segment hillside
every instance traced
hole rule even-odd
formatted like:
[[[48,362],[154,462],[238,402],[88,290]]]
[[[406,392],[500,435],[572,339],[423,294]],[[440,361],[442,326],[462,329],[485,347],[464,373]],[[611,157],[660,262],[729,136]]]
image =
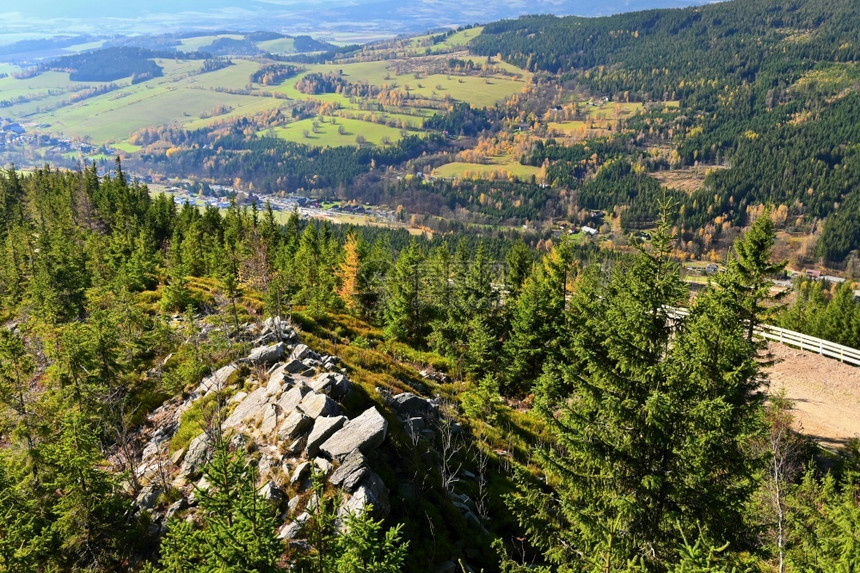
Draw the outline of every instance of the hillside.
[[[330,573],[382,569],[389,571],[505,570],[525,561],[552,568],[603,552],[615,562],[632,563],[645,547],[657,548],[637,570],[682,568],[703,558],[683,551],[685,536],[706,547],[722,547],[715,565],[769,568],[787,555],[798,563],[837,563],[847,534],[832,523],[856,512],[853,445],[827,455],[788,430],[791,404],[764,403],[760,345],[749,333],[770,314],[775,225],[763,215],[735,242],[734,254],[692,301],[673,252],[669,209],[636,254],[610,251],[572,237],[534,249],[514,235],[488,238],[469,233],[411,237],[406,230],[336,226],[291,215],[281,224],[270,209],[181,206],[131,180],[118,160],[111,175],[100,176],[94,164],[79,172],[42,168],[23,176],[11,169],[0,174],[0,527],[0,570],[188,571],[209,568]],[[809,295],[846,324],[860,326],[860,309],[842,287],[832,295],[817,288]],[[803,525],[786,525],[792,541],[781,547],[774,529],[770,492],[778,484],[782,502],[805,512]],[[606,548],[601,531],[622,520],[627,531]],[[599,528],[590,535],[575,534],[583,514]],[[791,466],[769,473],[784,444]],[[690,303],[690,315],[680,320],[665,309]],[[809,465],[829,474],[802,476],[799,469]]]

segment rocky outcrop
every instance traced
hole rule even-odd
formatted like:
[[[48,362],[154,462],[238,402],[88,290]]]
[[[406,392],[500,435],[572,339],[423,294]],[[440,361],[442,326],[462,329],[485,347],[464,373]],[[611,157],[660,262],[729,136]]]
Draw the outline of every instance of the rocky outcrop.
[[[320,416],[315,420],[313,428],[307,439],[306,449],[306,453],[308,457],[316,456],[319,452],[319,446],[323,443],[337,431],[341,429],[347,420],[347,416]]]
[[[382,516],[388,509],[388,491],[379,476],[373,472],[367,455],[385,440],[389,423],[374,406],[351,418],[343,413],[342,401],[350,394],[351,384],[343,371],[337,371],[338,359],[332,356],[322,356],[299,342],[294,331],[280,319],[266,320],[262,328],[251,326],[247,339],[259,344],[246,357],[221,368],[205,378],[187,397],[171,400],[149,416],[152,426],[142,449],[143,457],[134,471],[143,488],[136,494],[137,506],[153,514],[153,523],[164,529],[167,512],[173,517],[182,511],[192,516],[197,509],[197,492],[209,486],[203,477],[194,485],[212,452],[212,441],[206,431],[195,437],[188,446],[171,453],[170,444],[184,420],[183,413],[194,407],[196,401],[217,391],[227,399],[219,399],[227,415],[221,424],[221,429],[231,448],[248,450],[257,461],[257,493],[262,498],[282,505],[288,516],[300,515],[280,529],[282,539],[297,540],[303,535],[302,528],[316,502],[309,491],[312,473],[317,472],[344,492],[342,512],[362,511],[371,503]],[[398,412],[427,415],[428,407],[421,397],[398,398]],[[181,498],[168,507],[158,507],[165,488],[171,479]],[[295,495],[287,502],[283,496],[288,486]]]
[[[391,406],[401,418],[427,417],[435,412],[435,404],[429,400],[420,397],[409,392],[403,392],[392,397],[389,402]]]
[[[366,459],[359,450],[353,450],[344,460],[338,469],[330,476],[329,481],[332,485],[342,488],[347,493],[353,493],[358,487],[361,482],[370,472]]]
[[[284,421],[281,425],[278,431],[278,437],[282,440],[289,442],[302,435],[313,426],[314,422],[313,418],[307,416],[301,412],[297,411],[293,411]]]
[[[277,362],[283,358],[285,354],[284,344],[281,342],[267,346],[263,346],[253,349],[246,359],[249,363],[256,365],[269,365]]]
[[[196,473],[203,467],[208,460],[210,447],[210,438],[206,433],[202,433],[190,443],[180,471],[180,477],[187,477]]]
[[[381,517],[387,516],[390,511],[390,504],[388,491],[384,483],[380,477],[374,473],[370,472],[364,477],[359,485],[351,496],[340,508],[338,513],[342,516],[348,513],[357,514],[366,510],[368,505],[372,505],[375,514]]]
[[[314,392],[309,392],[302,400],[298,407],[303,412],[310,417],[314,419],[323,416],[333,416],[339,414],[340,409],[336,402],[324,394],[318,394]]]
[[[349,382],[343,374],[326,372],[319,375],[311,382],[310,386],[313,391],[319,394],[326,394],[335,399],[340,399],[344,397],[348,394],[350,387]]]
[[[349,421],[320,446],[320,450],[333,460],[342,460],[354,450],[358,449],[366,452],[380,445],[384,440],[388,427],[388,422],[378,411],[375,407],[371,407],[359,416]]]

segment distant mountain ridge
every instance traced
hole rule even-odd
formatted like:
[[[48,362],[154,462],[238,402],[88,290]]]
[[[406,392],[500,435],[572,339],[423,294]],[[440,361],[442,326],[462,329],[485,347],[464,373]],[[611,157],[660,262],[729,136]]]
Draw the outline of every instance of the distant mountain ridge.
[[[618,0],[604,3],[581,0],[514,0],[509,2],[489,3],[472,0],[354,0],[345,2],[334,0],[187,0],[154,0],[144,3],[119,3],[102,0],[78,0],[71,2],[56,0],[34,0],[8,9],[0,9],[0,44],[24,38],[74,34],[102,34],[106,28],[117,34],[151,33],[192,29],[212,29],[225,26],[242,31],[265,29],[294,33],[324,33],[332,37],[354,37],[358,34],[369,39],[423,31],[435,28],[486,22],[536,13],[562,15],[599,16],[646,9],[681,7],[705,3],[699,0]]]

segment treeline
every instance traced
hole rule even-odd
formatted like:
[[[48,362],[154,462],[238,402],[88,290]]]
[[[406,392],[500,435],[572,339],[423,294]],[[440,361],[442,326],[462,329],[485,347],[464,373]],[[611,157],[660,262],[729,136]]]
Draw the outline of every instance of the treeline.
[[[475,137],[485,131],[497,130],[501,128],[500,121],[501,112],[496,108],[489,109],[485,108],[477,109],[466,103],[455,103],[452,108],[443,114],[436,113],[424,122],[424,128],[446,133],[455,136],[462,136]]]
[[[358,175],[368,172],[374,164],[380,167],[399,164],[422,155],[443,149],[446,144],[442,136],[407,136],[394,145],[383,147],[360,147],[314,148],[274,138],[246,137],[242,132],[242,126],[237,126],[231,133],[217,138],[207,147],[180,150],[170,155],[155,154],[143,155],[141,161],[144,167],[151,163],[162,169],[182,175],[232,181],[237,177],[244,181],[253,181],[256,190],[265,193],[303,189],[326,188],[332,189],[348,184]]]
[[[793,303],[782,310],[776,319],[779,326],[851,347],[860,349],[860,304],[856,301],[851,284],[847,281],[833,287],[825,281],[817,281],[805,278],[798,278],[795,282],[793,291],[796,297]]]
[[[258,83],[264,85],[278,85],[285,80],[295,76],[303,69],[297,66],[282,64],[271,64],[262,67],[249,76],[249,80],[253,83]]]
[[[373,98],[379,95],[382,90],[378,86],[374,86],[365,81],[355,82],[350,82],[340,73],[333,72],[325,73],[314,72],[306,75],[294,85],[299,92],[310,95],[336,93],[351,97]]]
[[[88,81],[109,82],[132,76],[142,81],[161,76],[163,72],[162,68],[155,63],[154,58],[165,57],[176,57],[176,52],[161,53],[141,48],[123,47],[117,47],[61,57],[41,66],[40,70],[68,71],[72,81]]]

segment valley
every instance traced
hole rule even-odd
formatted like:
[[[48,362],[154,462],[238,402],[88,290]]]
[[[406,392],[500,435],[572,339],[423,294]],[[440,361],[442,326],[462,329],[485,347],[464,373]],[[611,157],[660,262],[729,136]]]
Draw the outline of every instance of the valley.
[[[691,573],[826,573],[860,568],[860,366],[860,287],[860,7],[855,0],[737,0],[684,7],[680,0],[648,0],[586,5],[575,0],[504,3],[268,0],[119,4],[37,0],[0,15],[0,571],[393,573]]]

